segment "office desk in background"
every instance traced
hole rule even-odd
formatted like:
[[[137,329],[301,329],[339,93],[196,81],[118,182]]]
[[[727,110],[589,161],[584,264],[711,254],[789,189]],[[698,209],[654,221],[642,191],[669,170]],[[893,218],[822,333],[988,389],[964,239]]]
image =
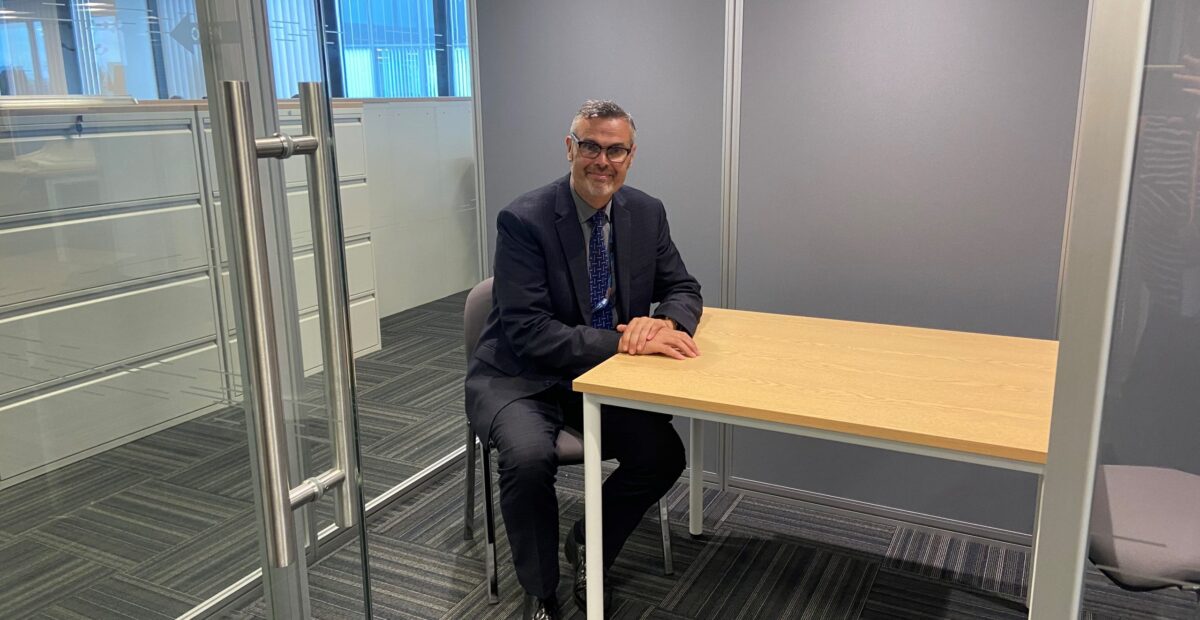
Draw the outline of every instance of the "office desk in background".
[[[682,361],[659,356],[616,355],[574,381],[574,389],[583,394],[588,618],[602,618],[600,406],[615,405],[690,418],[689,528],[692,534],[702,534],[702,420],[763,429],[1034,473],[1040,476],[1046,461],[1058,345],[1052,341],[706,308],[695,338],[702,356]]]

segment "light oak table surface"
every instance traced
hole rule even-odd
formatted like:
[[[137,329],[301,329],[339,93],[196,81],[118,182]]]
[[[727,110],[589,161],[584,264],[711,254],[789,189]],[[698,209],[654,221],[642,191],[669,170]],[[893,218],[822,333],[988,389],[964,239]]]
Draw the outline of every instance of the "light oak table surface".
[[[702,356],[681,361],[659,356],[616,355],[574,381],[574,389],[579,392],[842,433],[883,440],[1042,464],[1046,459],[1058,345],[1054,341],[721,309],[706,307],[695,338]]]

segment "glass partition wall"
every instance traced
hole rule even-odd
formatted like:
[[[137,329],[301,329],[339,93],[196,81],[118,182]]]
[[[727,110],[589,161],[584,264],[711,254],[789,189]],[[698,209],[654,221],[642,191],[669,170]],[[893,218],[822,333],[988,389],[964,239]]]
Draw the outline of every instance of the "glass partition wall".
[[[0,9],[0,218],[0,282],[0,560],[0,617],[83,614],[117,605],[173,616],[219,607],[223,598],[262,585],[264,614],[276,617],[322,615],[308,576],[320,533],[361,541],[364,529],[348,333],[366,304],[352,298],[337,183],[339,172],[353,174],[362,154],[339,167],[333,145],[334,127],[354,126],[354,118],[332,113],[324,82],[317,3],[292,3],[291,23],[308,24],[308,73],[272,71],[267,2],[200,1],[193,7],[161,2],[6,2]],[[338,590],[364,615],[370,609],[364,544],[355,544]],[[303,99],[277,112],[276,91],[284,78]],[[201,84],[209,102],[139,102],[194,95]],[[318,496],[327,510],[307,509]],[[173,21],[171,32],[158,27],[164,17]],[[268,139],[279,130],[293,139]]]
[[[1196,592],[1200,585],[1200,381],[1200,179],[1200,3],[1176,0],[1155,0],[1151,7],[1150,26],[1114,318],[1089,532],[1089,561],[1085,605],[1119,617],[1193,618],[1200,607]]]
[[[465,0],[408,1],[212,0],[0,0],[0,592],[0,617],[91,612],[115,603],[171,617],[220,613],[222,609],[275,617],[365,614],[368,592],[362,518],[450,467],[463,452],[461,301],[478,278],[479,251],[473,125]],[[296,148],[287,159],[259,159],[257,202],[231,154],[233,123],[224,81],[246,82],[243,135],[263,139],[278,131],[294,137],[291,147],[260,144],[268,157]],[[292,489],[291,563],[283,568],[275,550],[281,538],[268,477],[282,468]],[[279,429],[265,423],[259,379],[263,360],[274,360]],[[252,334],[261,306],[246,306],[256,272],[267,283],[275,329]],[[322,188],[314,179],[304,138],[325,131],[330,159]],[[425,99],[304,100],[300,82],[320,83],[314,94]],[[246,246],[245,214],[262,216],[260,246]],[[311,213],[323,204],[339,215],[323,226]],[[353,359],[351,369],[328,373],[340,351]],[[337,576],[309,572],[319,561]],[[274,450],[276,470],[262,451]],[[255,251],[267,259],[250,267]]]

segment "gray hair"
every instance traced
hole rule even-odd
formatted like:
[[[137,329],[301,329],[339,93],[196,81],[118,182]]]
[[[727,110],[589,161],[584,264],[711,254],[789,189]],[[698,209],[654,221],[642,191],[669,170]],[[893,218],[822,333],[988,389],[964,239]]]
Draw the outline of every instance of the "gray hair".
[[[595,118],[607,119],[614,118],[627,120],[632,131],[632,136],[635,141],[637,129],[632,116],[616,103],[610,100],[586,100],[571,122],[570,129],[572,133],[576,132],[580,121]]]

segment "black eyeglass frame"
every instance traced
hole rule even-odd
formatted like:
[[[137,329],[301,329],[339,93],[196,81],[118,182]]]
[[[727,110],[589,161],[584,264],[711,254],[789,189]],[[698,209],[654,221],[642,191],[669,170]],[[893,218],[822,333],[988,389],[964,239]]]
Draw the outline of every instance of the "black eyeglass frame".
[[[623,163],[632,152],[632,148],[619,145],[612,145],[604,147],[593,141],[587,141],[581,140],[573,131],[569,135],[574,141],[582,156],[589,159],[593,159],[598,158],[601,152],[605,152],[608,161],[612,163]],[[613,155],[614,150],[623,154],[618,158]],[[595,150],[589,155],[589,150]]]

